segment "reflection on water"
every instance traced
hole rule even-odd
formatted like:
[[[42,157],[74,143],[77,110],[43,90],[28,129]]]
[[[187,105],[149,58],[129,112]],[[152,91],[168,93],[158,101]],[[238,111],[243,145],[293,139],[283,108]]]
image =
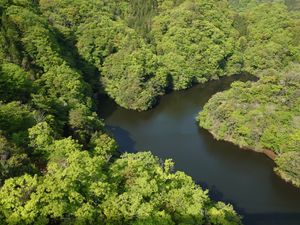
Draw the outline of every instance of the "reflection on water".
[[[163,97],[157,107],[146,112],[135,112],[118,107],[110,100],[104,101],[101,108],[105,110],[99,113],[104,117],[108,128],[116,138],[123,151],[134,152],[147,150],[162,158],[172,158],[176,164],[176,169],[184,171],[203,187],[210,189],[210,196],[214,199],[232,203],[237,210],[244,216],[244,223],[248,225],[300,225],[300,191],[278,178],[273,172],[274,163],[264,155],[241,149],[229,143],[215,140],[206,130],[199,128],[195,120],[198,113],[213,94],[229,88],[232,81],[238,79],[249,80],[248,76],[240,75],[232,77],[228,77],[218,81],[213,81],[203,85],[199,85],[186,91],[174,92]]]

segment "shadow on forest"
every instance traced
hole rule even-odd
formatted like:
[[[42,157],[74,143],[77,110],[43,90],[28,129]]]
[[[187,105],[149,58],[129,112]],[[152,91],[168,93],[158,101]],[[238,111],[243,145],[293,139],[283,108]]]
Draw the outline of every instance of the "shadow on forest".
[[[100,118],[106,119],[116,111],[119,106],[116,104],[114,100],[107,95],[105,94],[99,94],[97,98],[97,114],[98,114]]]
[[[92,96],[93,98],[94,107],[98,110],[99,106],[99,99],[101,95],[105,94],[103,86],[100,79],[101,74],[97,67],[93,64],[89,62],[85,59],[83,57],[79,52],[76,46],[76,40],[75,36],[71,38],[67,39],[64,36],[58,29],[54,28],[53,31],[54,32],[60,47],[61,51],[61,56],[72,68],[81,73],[82,78],[87,85],[86,91],[88,96]]]

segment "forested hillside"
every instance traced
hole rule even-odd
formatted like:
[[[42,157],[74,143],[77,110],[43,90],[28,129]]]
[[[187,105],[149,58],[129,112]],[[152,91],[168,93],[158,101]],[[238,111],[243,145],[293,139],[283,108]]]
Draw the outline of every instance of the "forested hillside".
[[[123,1],[43,0],[39,1],[23,0],[0,0],[0,7],[0,139],[0,224],[201,224],[228,225],[241,224],[241,220],[230,205],[211,201],[207,193],[188,176],[181,172],[174,172],[172,160],[162,161],[149,153],[121,154],[114,139],[106,133],[103,122],[97,115],[96,96],[101,90],[108,94],[124,107],[141,110],[148,108],[169,84],[166,64],[156,52],[149,30],[152,20],[148,19],[160,11],[170,10],[178,4],[171,1],[149,2],[143,12],[134,6],[142,1]],[[198,1],[197,7],[205,7],[205,3]],[[148,27],[142,26],[147,21]]]
[[[284,179],[300,187],[300,126],[299,122],[300,114],[300,38],[299,34],[300,24],[300,15],[294,6],[293,1],[290,12],[287,6],[282,3],[249,4],[241,8],[238,20],[238,27],[243,28],[243,34],[239,39],[243,46],[243,65],[246,71],[256,75],[262,78],[256,83],[249,82],[245,83],[237,82],[233,84],[230,90],[217,94],[211,98],[199,115],[198,119],[200,126],[209,130],[216,138],[232,142],[242,147],[253,149],[260,152],[267,150],[273,151],[277,156],[275,160],[277,166],[274,171]]]
[[[150,109],[157,101],[159,96],[170,90],[177,90],[186,89],[196,83],[202,83],[212,79],[217,79],[222,76],[245,72],[251,73],[258,76],[262,70],[269,68],[279,69],[287,66],[290,62],[299,60],[299,41],[298,35],[299,29],[298,14],[289,12],[287,7],[283,2],[263,1],[269,3],[259,4],[250,0],[239,1],[215,0],[204,1],[196,0],[165,0],[161,1],[153,0],[145,1],[141,0],[113,1],[51,1],[41,0],[39,9],[43,16],[59,36],[59,41],[63,42],[65,56],[78,68],[89,75],[84,77],[98,93],[106,93],[123,107],[140,111]],[[73,57],[65,51],[73,53]]]
[[[236,47],[235,42],[239,32],[232,26],[234,14],[230,9],[226,0],[218,1],[211,0],[207,1],[177,1],[173,0],[161,1],[148,0],[150,1],[135,0],[133,1],[111,1],[95,3],[83,1],[76,1],[72,4],[68,1],[40,1],[42,12],[54,28],[58,30],[65,40],[76,45],[77,53],[81,59],[93,68],[94,72],[100,76],[94,81],[99,90],[101,88],[120,105],[128,109],[145,110],[153,106],[157,100],[158,96],[169,90],[175,90],[186,89],[194,83],[201,83],[228,74],[239,72],[239,68],[232,68],[230,61]]]
[[[257,83],[235,83],[231,90],[215,96],[208,104],[200,116],[200,125],[212,131],[217,137],[259,150],[266,148],[273,150],[278,154],[276,171],[285,179],[299,186],[299,88],[300,16],[294,6],[289,8],[281,1],[261,1],[193,0],[0,0],[0,196],[0,224],[189,224],[232,225],[241,224],[241,219],[230,205],[220,202],[213,202],[205,191],[183,172],[175,172],[172,160],[163,161],[147,152],[133,154],[123,153],[127,149],[119,149],[116,142],[105,129],[103,120],[99,118],[96,112],[101,112],[101,105],[98,101],[100,95],[107,95],[124,108],[142,111],[153,107],[160,96],[169,91],[186,89],[193,85],[237,73],[248,72],[262,79]]]

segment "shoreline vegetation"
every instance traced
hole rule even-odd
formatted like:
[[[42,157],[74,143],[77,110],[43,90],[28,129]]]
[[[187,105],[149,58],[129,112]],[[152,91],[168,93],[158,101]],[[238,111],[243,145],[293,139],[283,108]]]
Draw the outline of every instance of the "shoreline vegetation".
[[[121,0],[115,1],[95,0],[0,0],[0,180],[0,224],[37,224],[41,225],[56,224],[109,224],[113,225],[124,224],[164,224],[168,225],[183,224],[240,225],[243,221],[230,204],[212,201],[209,197],[208,191],[195,184],[191,177],[180,171],[173,171],[174,163],[170,160],[162,161],[148,152],[118,155],[116,141],[106,133],[104,122],[96,113],[102,106],[93,101],[93,96],[100,92],[106,92],[120,105],[133,109],[147,109],[163,91],[166,86],[172,84],[178,89],[187,88],[194,80],[203,81],[210,78],[204,75],[208,71],[217,71],[224,65],[220,61],[232,48],[232,39],[227,29],[232,30],[230,23],[223,23],[226,17],[222,7],[214,2],[201,0],[184,2],[174,1],[157,1],[160,12],[155,23],[158,30],[151,35],[156,36],[157,54],[150,36],[146,37],[133,20],[148,21],[142,7],[148,12],[150,5],[135,4],[145,2],[140,0]],[[193,69],[203,70],[199,76],[193,76],[193,71],[187,66],[190,62],[189,56],[196,56]],[[191,34],[187,43],[182,43],[186,34]],[[211,60],[203,59],[204,54],[215,57]],[[199,36],[192,36],[192,30],[198,30]],[[198,44],[194,48],[190,46],[195,40]],[[198,22],[190,27],[193,18]],[[194,51],[201,45],[206,48]],[[166,25],[169,31],[164,37]],[[196,65],[200,59],[204,64]],[[222,44],[217,40],[224,37]]]
[[[259,76],[261,80],[266,79],[265,70],[280,71],[291,64],[299,62],[300,25],[298,12],[289,10],[283,2],[244,0],[239,1],[215,0],[148,0],[121,0],[114,1],[100,0],[0,0],[0,201],[0,221],[4,224],[78,224],[150,224],[181,224],[240,225],[242,220],[230,204],[212,201],[204,190],[183,172],[173,170],[173,163],[170,159],[163,162],[149,152],[117,155],[117,142],[106,133],[104,122],[97,114],[102,106],[94,101],[93,97],[100,93],[106,93],[119,105],[125,108],[141,111],[149,109],[166,90],[183,90],[195,83],[201,83],[221,77],[246,71]],[[297,151],[283,153],[277,160],[281,174],[288,179],[295,176],[291,171],[299,167]],[[274,144],[276,149],[278,144],[271,134],[278,128],[272,126],[264,140],[266,146]],[[290,149],[298,147],[300,133],[292,133]],[[270,100],[275,93],[291,94],[275,87],[270,89]],[[292,79],[291,89],[298,85],[297,75]],[[280,133],[286,143],[288,133],[284,131]],[[292,118],[282,113],[282,122]],[[297,128],[300,120],[296,116],[294,120]],[[270,105],[269,112],[277,111]],[[292,105],[296,102],[282,101]],[[247,133],[249,129],[244,129],[242,133]],[[297,93],[291,97],[296,100]]]
[[[244,83],[234,82],[229,90],[214,95],[204,107],[197,119],[200,126],[212,133],[216,139],[229,141],[243,148],[248,148],[258,152],[263,152],[277,164],[273,171],[284,180],[299,188],[300,184],[300,126],[299,122],[300,114],[300,93],[300,72],[299,67],[300,45],[299,36],[294,32],[299,32],[299,11],[288,12],[288,10],[280,7],[275,3],[267,3],[242,7],[239,15],[244,18],[245,31],[241,33],[245,38],[244,57],[251,60],[245,68],[250,73],[258,76],[259,80],[255,83],[248,82]],[[287,49],[291,51],[288,55],[282,52]],[[280,19],[277,15],[281,15],[285,19]],[[292,54],[296,60],[291,60]]]
[[[270,159],[275,163],[276,163],[276,158],[279,156],[273,151],[269,149],[264,149],[260,150],[258,149],[254,149],[250,147],[245,146],[241,146],[237,144],[233,141],[228,139],[218,139],[216,135],[211,131],[208,130],[209,133],[217,140],[222,140],[238,146],[240,149],[248,151],[252,151],[256,153],[263,154]],[[293,187],[299,188],[299,185],[295,184],[292,179],[285,178],[285,175],[280,173],[281,172],[274,167],[273,172],[280,178],[285,182],[289,184],[295,186]]]
[[[246,146],[238,145],[232,140],[228,139],[218,139],[216,134],[213,133],[215,132],[208,130],[207,130],[214,138],[214,139],[218,140],[222,140],[233,144],[238,146],[240,149],[248,151],[252,151],[258,153],[264,154],[266,156],[270,159],[274,161],[275,161],[275,160],[278,156],[274,151],[267,149],[254,149]]]
[[[273,72],[263,77],[257,82],[234,82],[229,90],[215,94],[205,105],[197,118],[199,126],[208,130],[217,139],[231,142],[243,148],[248,148],[258,152],[265,153],[269,157],[274,160],[276,166],[274,170],[281,178],[299,188],[300,186],[300,156],[299,152],[300,142],[299,136],[300,132],[299,120],[300,116],[300,75],[299,65],[295,65],[281,73]]]

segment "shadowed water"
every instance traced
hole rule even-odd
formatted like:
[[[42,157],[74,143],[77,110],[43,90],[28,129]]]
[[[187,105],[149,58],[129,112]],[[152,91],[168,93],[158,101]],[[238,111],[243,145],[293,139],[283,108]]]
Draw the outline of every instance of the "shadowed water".
[[[244,216],[244,224],[249,225],[300,225],[300,190],[295,188],[278,178],[273,172],[274,163],[264,155],[241,149],[229,143],[215,140],[207,131],[198,127],[195,118],[204,105],[214,93],[229,88],[231,81],[238,79],[248,80],[249,77],[240,75],[231,77],[197,86],[186,91],[174,92],[163,97],[158,105],[152,110],[145,112],[135,112],[118,107],[110,99],[103,100],[101,116],[104,117],[108,128],[115,137],[123,151],[134,152],[147,150],[163,159],[172,158],[176,164],[176,169],[184,171],[203,187],[210,189],[210,195],[213,199],[232,203],[237,211]]]

